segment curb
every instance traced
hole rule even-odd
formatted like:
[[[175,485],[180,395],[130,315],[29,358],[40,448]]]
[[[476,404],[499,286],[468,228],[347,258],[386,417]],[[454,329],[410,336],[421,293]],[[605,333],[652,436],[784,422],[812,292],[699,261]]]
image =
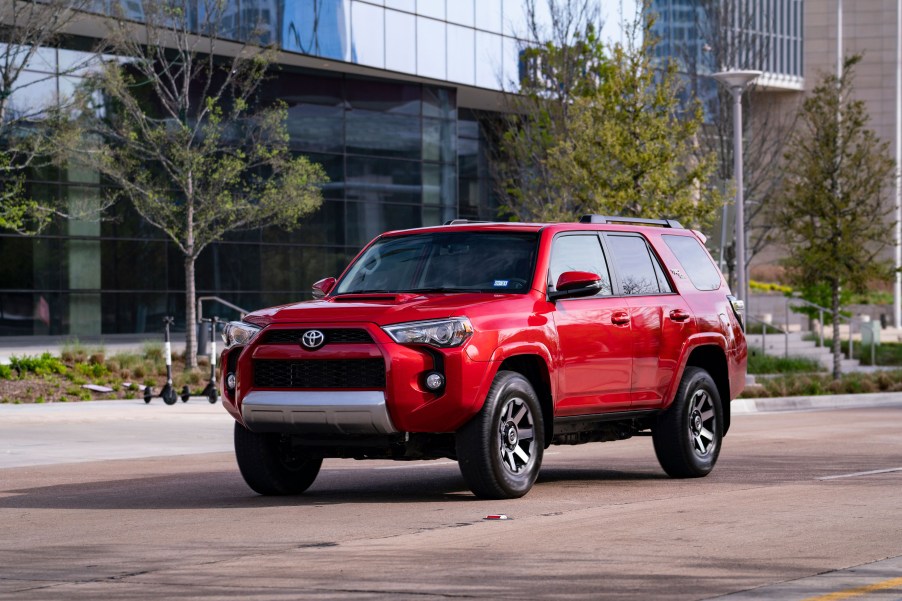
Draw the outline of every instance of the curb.
[[[731,414],[735,415],[768,412],[803,411],[857,408],[902,407],[902,392],[851,394],[762,398],[738,399],[731,402]]]

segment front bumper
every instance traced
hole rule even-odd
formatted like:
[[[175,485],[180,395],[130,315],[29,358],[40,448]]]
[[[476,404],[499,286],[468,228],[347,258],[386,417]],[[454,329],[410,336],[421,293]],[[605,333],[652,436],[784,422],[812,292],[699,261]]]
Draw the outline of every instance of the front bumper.
[[[470,359],[464,347],[437,349],[396,343],[374,323],[337,323],[281,324],[269,326],[246,347],[235,347],[224,352],[220,362],[223,382],[230,371],[238,376],[235,390],[223,389],[223,405],[233,416],[252,431],[277,431],[300,435],[379,435],[408,432],[439,433],[454,432],[481,408],[480,388],[492,363]],[[266,342],[275,339],[277,330],[327,329],[364,329],[369,337],[368,341],[357,340],[326,345],[312,351],[304,349],[298,344]],[[384,367],[384,379],[377,385],[365,383],[371,378],[355,376],[355,369],[340,371],[340,383],[328,377],[312,385],[298,385],[294,375],[304,372],[313,363],[357,362],[365,366],[379,360]],[[261,379],[255,370],[273,362],[297,363],[289,382],[279,378]],[[424,386],[425,374],[438,368],[445,374],[446,386],[436,394]]]
[[[380,391],[293,391],[252,391],[244,397],[241,410],[244,423],[251,430],[257,432],[303,432],[313,434],[376,435],[397,433],[388,412],[384,393]]]

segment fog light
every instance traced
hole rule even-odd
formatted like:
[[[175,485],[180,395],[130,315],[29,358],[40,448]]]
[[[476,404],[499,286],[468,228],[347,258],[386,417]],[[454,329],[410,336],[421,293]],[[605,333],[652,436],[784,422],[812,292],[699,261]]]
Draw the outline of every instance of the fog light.
[[[437,390],[443,387],[445,383],[445,379],[443,375],[437,372],[430,372],[426,377],[425,382],[427,388],[433,391]]]
[[[227,376],[226,380],[226,384],[229,389],[235,389],[237,382],[237,381],[236,377],[234,373],[229,373]]]

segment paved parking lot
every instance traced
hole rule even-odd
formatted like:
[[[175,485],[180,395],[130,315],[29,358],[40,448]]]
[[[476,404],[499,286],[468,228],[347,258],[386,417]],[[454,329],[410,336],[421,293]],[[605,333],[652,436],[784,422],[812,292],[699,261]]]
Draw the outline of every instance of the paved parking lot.
[[[245,487],[230,452],[231,421],[221,408],[200,400],[168,407],[155,400],[150,406],[134,400],[95,411],[90,405],[52,406],[30,412],[21,406],[0,408],[0,599],[184,598],[317,599],[564,599],[707,599],[733,594],[735,599],[808,599],[831,593],[831,599],[902,599],[902,402],[867,409],[738,414],[716,470],[704,480],[670,480],[658,467],[648,438],[575,447],[551,447],[537,485],[525,499],[497,502],[474,500],[452,461],[402,463],[327,460],[319,478],[306,495],[295,498],[261,498]],[[508,521],[484,521],[485,515],[507,513]]]

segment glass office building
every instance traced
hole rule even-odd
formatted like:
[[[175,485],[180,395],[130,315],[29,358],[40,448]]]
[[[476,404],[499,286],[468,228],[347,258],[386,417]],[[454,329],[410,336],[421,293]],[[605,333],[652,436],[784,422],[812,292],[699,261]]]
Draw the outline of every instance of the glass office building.
[[[292,233],[272,228],[238,233],[204,251],[197,263],[197,296],[215,295],[248,309],[309,298],[310,284],[323,276],[336,275],[365,242],[385,230],[437,224],[456,217],[491,218],[495,215],[486,158],[486,139],[478,116],[502,109],[501,90],[515,83],[520,42],[515,35],[525,29],[520,0],[231,0],[223,24],[226,34],[239,40],[262,23],[265,38],[280,46],[279,67],[264,94],[287,102],[292,149],[322,164],[329,175],[321,208]],[[182,254],[161,234],[122,203],[101,222],[60,221],[34,238],[0,230],[0,336],[50,335],[90,336],[160,331],[163,315],[173,315],[184,324],[184,274]],[[81,72],[73,66],[90,60],[90,38],[68,38],[60,48],[43,48],[23,73],[11,98],[12,106],[36,107],[64,96],[76,86]],[[103,198],[104,186],[97,174],[76,169],[39,171],[28,182],[28,192],[37,198],[54,197],[84,206]],[[140,2],[122,0],[120,6],[136,21],[142,18]],[[110,0],[97,0],[91,19],[100,20],[111,11]]]
[[[717,101],[717,83],[708,76],[719,71],[733,69],[759,70],[764,74],[755,82],[759,90],[779,91],[802,91],[804,86],[803,71],[803,0],[728,0],[715,2],[708,0],[652,0],[649,10],[658,16],[653,29],[660,39],[656,52],[659,57],[676,60],[681,71],[689,76],[692,90],[709,112],[713,110],[713,103]]]

